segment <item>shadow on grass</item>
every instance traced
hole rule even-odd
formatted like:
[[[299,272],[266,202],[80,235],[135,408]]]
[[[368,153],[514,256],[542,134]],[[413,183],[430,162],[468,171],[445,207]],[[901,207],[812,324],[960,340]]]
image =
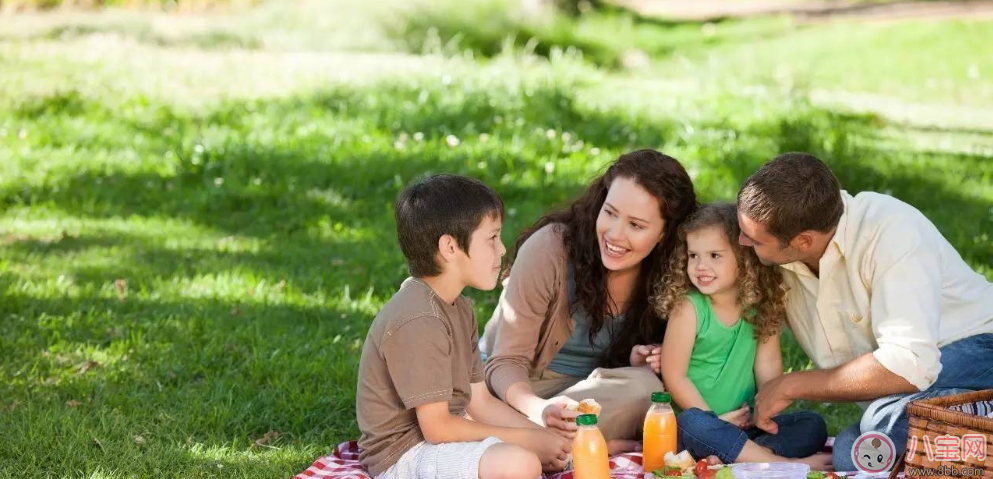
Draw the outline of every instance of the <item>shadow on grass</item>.
[[[251,251],[227,251],[223,245],[231,239],[223,238],[209,245],[166,245],[169,239],[120,233],[85,232],[80,236],[68,236],[56,239],[29,237],[8,239],[3,256],[30,261],[35,258],[67,258],[66,264],[59,267],[78,287],[93,291],[112,286],[117,279],[126,280],[128,290],[144,295],[162,282],[195,282],[202,278],[232,281],[246,284],[245,290],[233,291],[229,295],[251,295],[258,284],[276,285],[282,283],[280,289],[308,295],[325,294],[341,294],[343,288],[358,284],[363,285],[362,289],[351,289],[353,295],[365,294],[371,289],[382,295],[396,288],[405,275],[405,262],[397,249],[392,229],[381,234],[355,239],[316,239],[303,234],[285,237]],[[84,254],[95,253],[88,258],[95,258],[103,250],[114,250],[115,261],[109,262],[84,259]],[[37,277],[32,279],[42,281],[46,278]]]
[[[522,92],[517,104],[496,103],[484,90],[470,91],[454,103],[442,92],[392,86],[380,93],[403,107],[399,108],[358,91],[336,90],[311,97],[272,102],[228,103],[202,116],[176,112],[164,106],[150,107],[150,117],[113,116],[108,109],[68,92],[24,102],[17,111],[24,119],[36,121],[55,115],[94,111],[95,119],[108,122],[117,134],[95,138],[84,147],[101,152],[135,148],[125,138],[149,138],[140,154],[160,158],[164,149],[173,160],[165,163],[174,175],[161,170],[116,172],[88,169],[29,190],[12,184],[0,192],[0,205],[51,204],[66,212],[90,217],[163,216],[180,218],[233,233],[265,237],[275,234],[296,234],[320,221],[354,227],[373,223],[390,237],[393,226],[383,223],[400,188],[410,180],[432,172],[453,172],[476,176],[497,188],[507,198],[525,198],[540,205],[561,204],[580,190],[589,178],[559,177],[542,171],[545,161],[562,155],[562,145],[544,140],[528,149],[501,147],[501,142],[519,142],[522,136],[544,135],[545,129],[569,130],[592,145],[619,150],[636,142],[655,146],[664,143],[671,125],[638,125],[619,114],[581,112],[570,95],[555,87]],[[371,123],[358,125],[349,139],[315,132],[301,136],[293,129],[313,124],[328,127],[355,117],[374,119]],[[275,134],[291,137],[290,141],[257,142],[250,120],[259,114],[287,120]],[[439,148],[448,134],[470,139],[494,131],[490,144],[471,151]],[[409,141],[402,151],[392,147],[394,135],[423,132],[424,142]],[[63,135],[39,135],[39,142],[73,144]],[[220,141],[201,140],[209,130],[225,130]],[[360,137],[376,135],[374,143]],[[529,174],[534,181],[518,181]]]

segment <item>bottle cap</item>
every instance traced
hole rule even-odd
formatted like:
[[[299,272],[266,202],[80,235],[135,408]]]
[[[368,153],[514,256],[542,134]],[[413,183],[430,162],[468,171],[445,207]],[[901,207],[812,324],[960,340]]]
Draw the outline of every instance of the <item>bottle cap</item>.
[[[653,392],[651,395],[651,401],[654,403],[671,403],[671,394],[667,392],[663,392]]]
[[[597,416],[594,414],[581,414],[576,419],[577,425],[582,426],[595,426],[597,423]]]

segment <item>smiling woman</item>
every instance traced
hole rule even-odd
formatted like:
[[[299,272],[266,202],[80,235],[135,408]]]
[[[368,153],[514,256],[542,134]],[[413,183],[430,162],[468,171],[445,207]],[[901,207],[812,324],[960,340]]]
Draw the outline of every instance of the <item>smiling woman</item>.
[[[490,388],[502,399],[534,421],[570,438],[574,433],[576,412],[566,409],[577,401],[594,398],[602,407],[600,428],[616,453],[637,446],[632,441],[650,404],[650,393],[663,387],[657,375],[659,348],[652,344],[661,341],[660,321],[648,303],[652,288],[662,276],[676,240],[675,230],[697,204],[691,180],[679,161],[653,150],[640,150],[620,156],[568,209],[546,215],[520,236],[499,302],[482,340],[482,349],[487,356],[486,379]]]

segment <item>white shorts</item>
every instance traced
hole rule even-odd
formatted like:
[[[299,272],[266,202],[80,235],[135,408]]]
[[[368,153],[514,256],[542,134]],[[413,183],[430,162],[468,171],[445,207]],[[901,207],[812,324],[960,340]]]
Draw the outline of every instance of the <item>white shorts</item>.
[[[478,470],[481,457],[489,447],[502,441],[495,437],[490,437],[480,442],[467,442],[449,443],[433,445],[426,442],[419,443],[403,454],[398,461],[386,471],[379,475],[375,479],[478,479]]]

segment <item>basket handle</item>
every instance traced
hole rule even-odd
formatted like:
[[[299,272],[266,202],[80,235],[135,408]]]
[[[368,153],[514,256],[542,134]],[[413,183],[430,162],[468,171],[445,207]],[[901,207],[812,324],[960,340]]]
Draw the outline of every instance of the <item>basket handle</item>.
[[[889,479],[896,479],[901,471],[904,467],[906,458],[906,450],[900,456],[889,476]]]

